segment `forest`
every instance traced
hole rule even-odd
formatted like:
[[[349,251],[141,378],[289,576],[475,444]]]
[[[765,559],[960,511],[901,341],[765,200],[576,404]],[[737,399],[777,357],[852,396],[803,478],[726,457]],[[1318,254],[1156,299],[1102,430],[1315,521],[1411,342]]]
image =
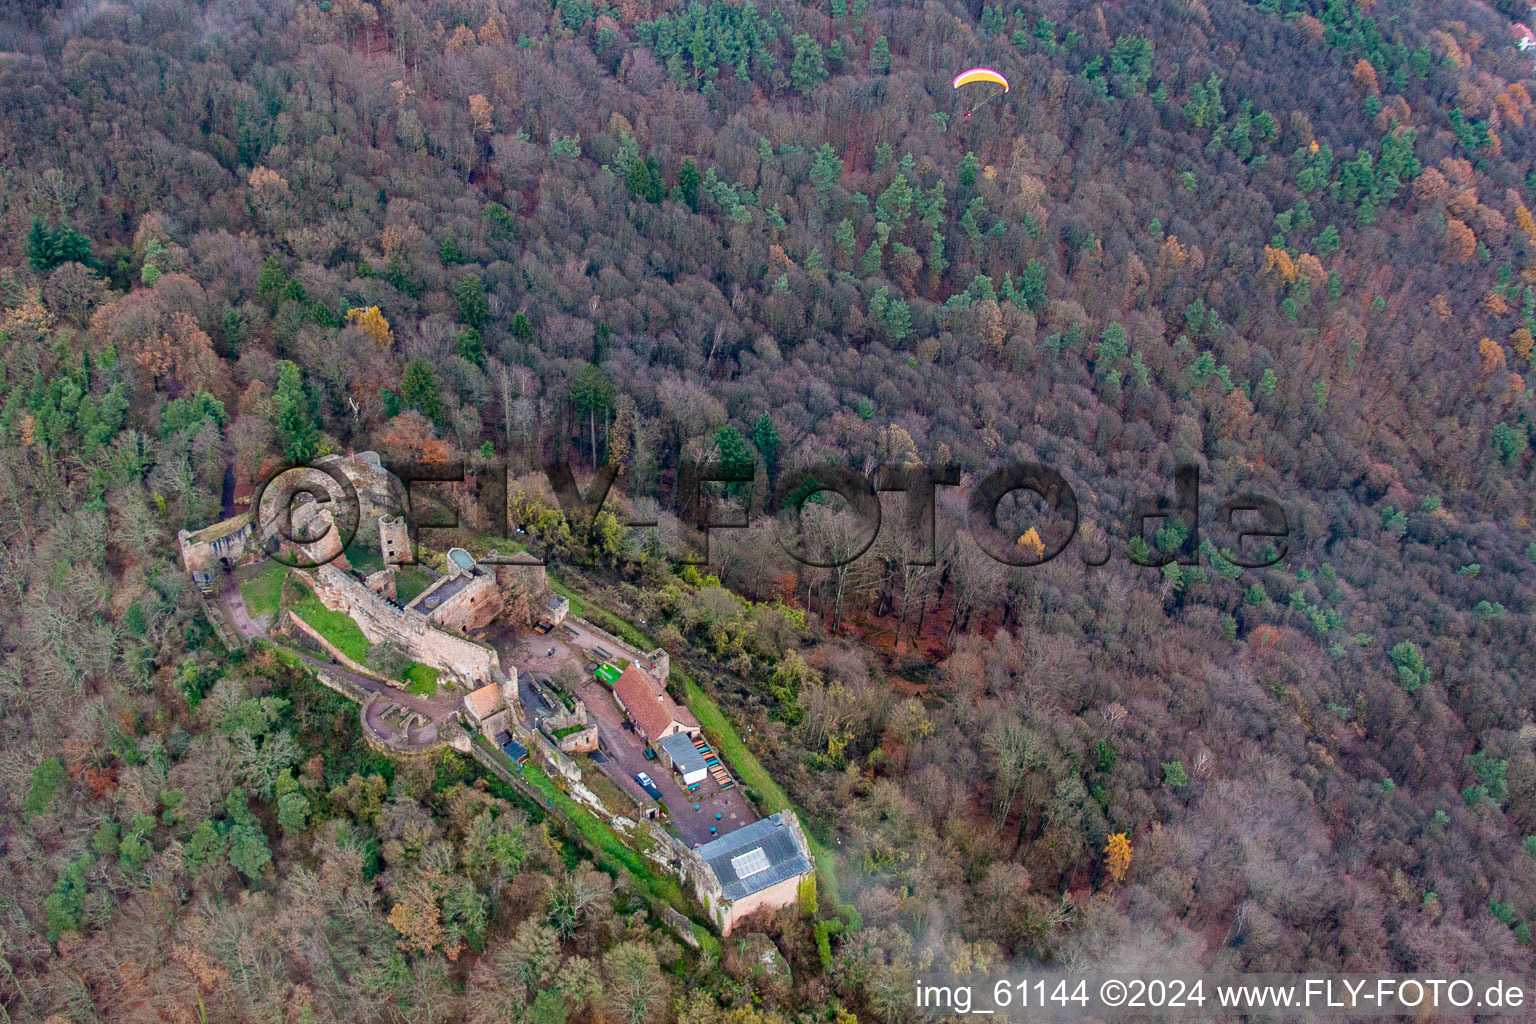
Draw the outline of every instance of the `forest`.
[[[1036,965],[1184,971],[1531,972],[1536,883],[1531,367],[1536,342],[1536,65],[1511,34],[1524,4],[1437,0],[808,0],[50,0],[0,5],[0,595],[0,1020],[52,1024],[136,1021],[721,1024],[904,1022],[917,972]],[[269,649],[226,650],[177,555],[176,532],[213,523],[276,467],[369,448],[398,459],[467,464],[468,482],[436,490],[476,537],[500,532],[479,492],[510,464],[510,522],[603,624],[645,630],[721,708],[836,862],[807,900],[692,948],[669,931],[641,880],[584,850],[552,812],[456,756],[397,764],[362,743],[355,710]],[[824,491],[775,503],[781,478],[827,467],[925,469],[939,485],[931,538],[886,528],[867,546],[857,519]],[[1077,494],[1077,530],[1033,500],[1006,499],[1000,518],[1026,563],[1072,540],[1047,564],[1002,565],[979,548],[967,492],[1000,465],[1047,464]],[[1212,516],[1244,491],[1279,501],[1290,525],[1284,549],[1237,551]],[[570,515],[541,470],[551,460],[618,479],[605,512]],[[711,531],[708,564],[681,478],[708,461],[741,468],[740,481],[708,485],[710,514],[753,529]],[[1172,499],[1181,466],[1200,470],[1204,521],[1138,518],[1144,498]],[[999,69],[1012,88],[976,109],[950,82],[974,65]],[[894,490],[881,496],[888,526],[907,506]]]

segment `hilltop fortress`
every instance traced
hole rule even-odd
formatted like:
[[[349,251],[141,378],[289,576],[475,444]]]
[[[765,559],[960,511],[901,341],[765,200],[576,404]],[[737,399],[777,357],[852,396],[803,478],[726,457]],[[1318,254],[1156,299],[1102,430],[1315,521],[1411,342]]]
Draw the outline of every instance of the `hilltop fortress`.
[[[317,566],[291,569],[290,575],[311,590],[327,608],[349,615],[372,644],[391,644],[412,659],[469,684],[482,684],[506,678],[494,647],[468,634],[500,620],[528,623],[564,601],[549,590],[543,563],[523,552],[504,558],[491,551],[484,565],[462,548],[451,548],[443,565],[434,572],[411,568],[417,580],[430,580],[414,597],[402,602],[398,576],[413,560],[405,517],[399,514],[405,496],[374,452],[364,452],[349,456],[327,455],[315,464],[343,474],[357,492],[359,511],[357,533],[349,549],[358,559],[378,553],[371,572],[357,567],[341,551],[334,510],[303,496],[293,509],[289,528],[298,536],[316,536],[316,542],[297,546]],[[182,531],[178,537],[184,566],[204,593],[220,591],[234,567],[271,556],[284,543],[279,528],[280,509],[252,509],[196,532]],[[336,486],[316,472],[313,481],[335,496]]]

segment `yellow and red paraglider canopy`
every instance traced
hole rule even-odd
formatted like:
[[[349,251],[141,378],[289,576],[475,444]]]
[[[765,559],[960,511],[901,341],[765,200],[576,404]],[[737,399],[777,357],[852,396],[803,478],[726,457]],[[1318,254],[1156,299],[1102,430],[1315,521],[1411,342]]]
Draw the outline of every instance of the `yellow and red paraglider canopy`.
[[[1011,88],[1005,77],[998,72],[989,68],[977,67],[965,71],[956,76],[952,86],[957,89],[965,85],[980,82],[988,82],[1000,85],[1007,91]]]

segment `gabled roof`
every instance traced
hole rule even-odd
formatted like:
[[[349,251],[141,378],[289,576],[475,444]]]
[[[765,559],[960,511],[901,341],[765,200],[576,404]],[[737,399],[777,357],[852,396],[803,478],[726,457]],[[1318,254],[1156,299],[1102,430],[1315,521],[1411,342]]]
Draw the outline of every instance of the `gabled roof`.
[[[479,718],[483,719],[501,710],[503,705],[500,689],[496,684],[488,684],[477,689],[468,694],[465,699]]]
[[[699,724],[690,712],[673,701],[658,681],[632,662],[624,671],[614,685],[615,693],[636,725],[647,738],[659,737],[674,720],[689,729],[699,729]]]
[[[692,773],[705,771],[707,767],[704,757],[695,746],[690,736],[685,733],[676,733],[661,740],[660,745],[669,756],[677,770],[685,775]]]
[[[723,898],[736,900],[812,870],[807,851],[802,848],[793,830],[782,822],[777,813],[702,845],[697,851],[715,874],[721,885]]]

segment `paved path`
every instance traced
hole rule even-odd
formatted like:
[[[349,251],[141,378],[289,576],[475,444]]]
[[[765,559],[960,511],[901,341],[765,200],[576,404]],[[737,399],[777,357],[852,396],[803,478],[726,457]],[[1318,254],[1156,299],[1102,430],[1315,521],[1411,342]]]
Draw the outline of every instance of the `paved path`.
[[[642,807],[653,807],[655,802],[633,778],[642,770],[652,778],[671,812],[670,821],[682,832],[688,843],[705,842],[758,819],[740,785],[721,791],[711,774],[691,795],[684,790],[677,776],[658,761],[644,758],[645,741],[624,726],[625,718],[608,687],[595,680],[585,669],[586,662],[597,659],[583,652],[599,645],[608,649],[612,655],[627,656],[623,650],[615,650],[613,642],[588,631],[578,622],[568,619],[565,624],[578,634],[574,639],[558,626],[545,636],[507,625],[493,627],[486,635],[499,652],[503,664],[517,667],[526,726],[536,731],[540,710],[524,680],[531,674],[553,678],[563,675],[579,680],[574,693],[588,705],[590,722],[598,728],[605,760],[599,768]]]
[[[266,636],[272,624],[269,616],[252,617],[248,612],[233,575],[226,573],[224,577],[225,584],[217,599],[218,604],[243,641],[248,642],[253,639]]]
[[[378,679],[352,671],[327,659],[294,649],[294,654],[313,667],[350,682],[371,693],[379,694],[388,701],[421,714],[429,723],[425,728],[411,731],[414,741],[421,744],[435,742],[443,725],[454,717],[462,705],[460,695],[449,689],[442,689],[433,698],[424,698],[393,687]],[[219,606],[245,643],[268,635],[271,627],[270,616],[253,617],[249,614],[232,574],[225,574],[225,587],[216,598]],[[387,705],[379,701],[370,709],[368,725],[382,735],[393,735],[400,731],[381,721]]]
[[[739,784],[723,791],[711,774],[690,794],[682,787],[680,778],[658,760],[644,758],[645,741],[636,733],[624,728],[624,718],[610,690],[603,684],[589,677],[580,685],[577,695],[588,705],[591,721],[598,726],[604,752],[612,759],[601,766],[629,792],[644,794],[633,778],[639,771],[648,774],[662,795],[671,813],[670,820],[689,844],[705,842],[757,820],[758,816],[747,801]],[[639,798],[643,806],[650,806],[653,801],[647,794]],[[718,830],[713,835],[709,830],[712,826]]]

